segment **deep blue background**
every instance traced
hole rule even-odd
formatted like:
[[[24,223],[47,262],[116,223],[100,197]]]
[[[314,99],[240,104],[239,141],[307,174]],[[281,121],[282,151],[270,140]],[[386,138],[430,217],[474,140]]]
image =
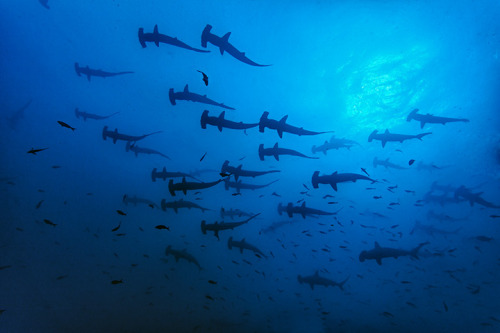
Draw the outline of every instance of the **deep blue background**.
[[[500,210],[462,203],[440,206],[422,200],[433,182],[473,188],[487,200],[500,205],[499,160],[500,4],[494,0],[472,1],[49,1],[50,11],[34,0],[0,1],[0,113],[0,268],[0,332],[424,332],[495,332],[500,328],[499,275],[499,221]],[[356,140],[361,145],[317,155],[318,161],[287,156],[259,161],[257,147],[278,144],[312,156],[311,147],[330,139],[331,134],[303,137],[251,129],[246,132],[199,127],[203,109],[217,117],[220,108],[182,101],[173,106],[168,101],[168,88],[180,91],[188,83],[191,90],[237,109],[226,113],[226,119],[255,123],[266,110],[274,120],[288,115],[288,123],[317,131],[335,131],[336,136]],[[224,159],[250,170],[278,169],[282,172],[242,181],[261,184],[280,179],[268,188],[234,196],[221,185],[195,194],[169,196],[166,181],[150,182],[152,168],[189,172],[212,169],[199,177],[206,182],[216,180]],[[209,23],[218,37],[232,31],[229,41],[256,62],[273,65],[261,68],[243,64],[209,44],[210,53],[197,53],[167,45],[141,47],[136,36],[139,26],[150,32],[157,23],[161,32],[199,48],[202,29]],[[221,206],[260,214],[259,218],[235,230],[222,232],[220,240],[200,232],[200,220],[219,221]],[[332,212],[343,208],[335,217],[297,218],[273,232],[261,232],[270,224],[289,219],[277,213],[276,205],[305,199],[308,206]],[[137,143],[171,156],[171,162],[159,156],[133,156],[121,142],[102,141],[102,126],[132,135],[164,131]],[[374,240],[385,246],[408,249],[428,240],[419,261],[407,257],[384,259],[381,267],[374,261],[358,262],[359,252],[373,248]],[[380,183],[341,183],[336,193],[327,184],[312,190],[311,173],[360,172],[363,167]],[[203,213],[197,210],[163,211],[143,205],[126,207],[121,200],[124,194],[141,196],[157,202],[185,198],[213,210]],[[379,142],[366,142],[371,131],[388,129],[396,133],[433,132],[423,139],[381,146]],[[435,115],[470,119],[470,123],[420,126],[405,119],[413,108]],[[73,63],[113,72],[131,70],[134,74],[90,81],[75,74]],[[320,275],[338,282],[350,276],[344,290],[299,284],[296,275],[311,275],[318,270]],[[269,255],[266,259],[226,248],[228,238],[245,239]],[[203,268],[164,255],[167,244],[193,254]],[[411,232],[416,220],[455,233],[448,236]],[[407,171],[372,167],[374,156],[407,166],[409,159],[417,160]],[[74,108],[97,114],[121,113],[104,121],[75,119]],[[7,119],[30,99],[34,100],[14,128]],[[445,223],[427,218],[429,210],[463,220]],[[440,166],[432,171],[417,170],[419,162]],[[73,132],[56,124],[59,119],[77,128]],[[208,74],[210,82],[206,88],[197,69]],[[25,152],[32,148],[50,148],[34,156]],[[160,223],[169,226],[170,231],[153,228]],[[56,223],[56,228],[44,223],[44,218]],[[492,237],[492,241],[481,241],[477,236]],[[112,285],[110,281],[123,279],[123,284]],[[386,188],[398,185],[393,194]],[[111,232],[121,222],[120,231]]]

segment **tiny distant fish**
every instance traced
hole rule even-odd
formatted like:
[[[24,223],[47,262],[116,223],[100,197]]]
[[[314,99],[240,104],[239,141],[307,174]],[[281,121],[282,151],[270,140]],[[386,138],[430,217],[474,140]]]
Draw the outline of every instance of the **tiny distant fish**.
[[[116,234],[116,236],[124,236],[127,234],[125,233],[120,233]]]
[[[203,75],[203,79],[202,79],[206,86],[208,86],[208,76],[203,72],[199,70],[196,70]]]
[[[119,215],[126,216],[127,214],[120,210],[116,210],[116,211]]]
[[[280,195],[275,192],[274,191],[271,195],[278,197],[281,197],[281,195]]]
[[[57,224],[54,223],[47,219],[42,220],[47,224],[55,227]]]
[[[170,232],[170,228],[164,225],[158,225],[154,227],[159,230],[164,229],[169,230]]]
[[[4,266],[0,266],[0,270],[2,270],[12,267],[12,265],[6,265]]]
[[[153,210],[154,208],[154,204],[148,204],[148,206],[152,208]]]
[[[262,256],[256,253],[255,252],[255,256],[259,258],[260,260],[262,257]]]
[[[219,173],[221,177],[228,177],[232,174],[228,173],[223,172]]]
[[[57,121],[61,126],[72,130],[73,132],[75,129],[75,128],[62,121]]]
[[[4,309],[0,309],[0,315],[2,314],[7,310]]]
[[[475,239],[476,239],[483,242],[489,242],[493,240],[493,238],[485,236],[476,236]]]
[[[373,196],[373,198],[377,200],[382,198],[382,196]]]
[[[296,203],[299,203],[305,200],[303,199],[299,199],[301,200],[296,201]]]
[[[479,324],[482,326],[489,327],[494,326],[490,323],[487,322],[483,322]]]
[[[45,200],[42,200],[38,202],[35,208],[38,209],[39,209],[41,205],[44,201]]]
[[[260,197],[258,198],[261,198],[265,196],[262,194],[258,196]]]
[[[304,184],[303,183],[304,188],[306,188],[309,192],[310,189]]]
[[[338,204],[338,202],[331,201],[329,202],[327,203],[329,204]]]
[[[200,158],[200,162],[204,159],[207,153],[206,151],[203,156]]]
[[[399,149],[396,149],[395,151],[403,153],[403,151]]]
[[[392,206],[396,205],[400,205],[401,204],[396,202],[392,202],[388,205]]]
[[[366,190],[375,190],[376,188],[371,187],[367,187]]]
[[[398,227],[400,225],[398,224],[394,225],[393,225],[389,228],[393,229]]]
[[[346,249],[347,247],[348,246],[340,245],[339,244],[339,248]]]
[[[415,194],[415,191],[413,190],[405,190],[406,193],[410,193]]]
[[[415,161],[416,160],[412,159],[411,160],[410,159],[408,163],[410,167]]]
[[[36,153],[43,151],[48,149],[49,148],[45,148],[35,149],[33,148],[26,153],[29,153],[35,155],[36,155]]]
[[[309,193],[306,191],[301,191],[300,194],[303,195]]]
[[[244,156],[239,159],[240,161],[245,159],[247,157],[245,156]]]
[[[218,283],[217,282],[212,280],[208,280],[208,284],[209,283],[214,285]]]
[[[206,295],[205,298],[210,299],[208,300],[214,301],[214,298],[209,295]]]
[[[491,218],[500,218],[500,215],[492,215],[488,216]]]
[[[499,322],[500,322],[500,320],[495,317],[491,316],[488,318],[494,321]]]
[[[242,195],[241,192],[235,192],[237,193],[233,193],[232,196],[235,196]]]
[[[400,282],[403,284],[411,284],[411,282],[409,281],[404,280]]]
[[[389,318],[393,318],[395,316],[391,313],[386,311],[382,313],[383,316],[384,314],[384,316]]]
[[[119,280],[113,280],[112,279],[111,284],[115,285],[124,283],[123,282],[123,280],[121,279]]]
[[[414,308],[418,308],[417,307],[414,303],[410,302],[406,302],[406,304]]]
[[[448,308],[447,304],[443,301],[443,305],[446,312],[448,312]]]
[[[61,280],[66,278],[67,277],[69,276],[67,275],[62,275],[60,276],[59,276],[55,279],[57,280]]]
[[[330,195],[326,194],[328,195],[323,196],[323,199],[330,198],[334,198],[334,196]]]
[[[45,190],[41,189],[38,189],[38,192],[43,193],[45,193]]]
[[[62,167],[58,165],[57,165],[53,165],[52,168],[54,169],[58,169]]]
[[[93,196],[93,193],[91,192],[86,193],[87,196]]]
[[[361,168],[362,172],[363,171],[369,178],[370,176],[367,172],[365,168]]]
[[[198,191],[193,194],[195,195],[201,194],[201,191]]]

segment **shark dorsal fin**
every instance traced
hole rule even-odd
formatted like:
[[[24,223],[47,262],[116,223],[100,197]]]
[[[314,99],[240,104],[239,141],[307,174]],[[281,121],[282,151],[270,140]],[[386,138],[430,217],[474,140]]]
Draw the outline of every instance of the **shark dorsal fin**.
[[[304,201],[301,206],[301,207],[305,207],[305,201]]]
[[[375,248],[380,248],[380,246],[378,242],[376,240],[375,242]]]
[[[223,41],[228,42],[228,40],[231,34],[231,32],[229,32],[225,34],[222,38],[222,40],[225,40]]]
[[[278,148],[278,143],[276,142],[273,148],[276,149]]]
[[[223,120],[225,115],[225,111],[222,111],[220,115],[219,116],[219,120]]]
[[[188,84],[186,84],[184,88],[184,92],[187,92],[185,93],[189,92],[188,88]]]
[[[337,175],[339,173],[336,171],[331,174],[333,175]]]
[[[242,164],[240,164],[237,168],[237,170],[241,171],[242,167]]]
[[[155,35],[158,34],[158,27],[156,24],[154,27],[154,32],[153,32]]]
[[[163,173],[166,173],[166,167],[163,167]]]
[[[186,183],[186,179],[187,178],[183,177],[182,182],[184,185]]]
[[[286,121],[288,117],[288,115],[285,115],[279,122],[282,124],[286,123]]]
[[[244,237],[241,241],[241,243],[244,243],[245,242],[245,238]]]
[[[387,128],[385,132],[383,133],[388,134],[389,134],[389,130]]]
[[[319,276],[319,272],[320,271],[316,270],[314,276]]]

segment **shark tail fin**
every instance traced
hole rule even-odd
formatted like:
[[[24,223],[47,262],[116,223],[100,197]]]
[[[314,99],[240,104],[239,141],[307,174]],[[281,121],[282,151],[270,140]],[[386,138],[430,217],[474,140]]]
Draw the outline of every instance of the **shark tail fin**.
[[[412,120],[419,110],[417,109],[413,109],[415,110],[411,111],[409,115],[408,115],[406,120],[408,121],[406,122],[410,122]]]
[[[429,242],[425,242],[418,245],[418,246],[411,250],[411,251],[410,255],[415,258],[418,259],[419,259],[418,255],[418,251],[421,250],[419,249],[425,245],[429,244]]]
[[[343,292],[344,288],[345,287],[343,287],[345,283],[349,280],[350,276],[350,274],[346,279],[339,283],[338,284],[339,287]]]
[[[423,137],[427,135],[432,134],[432,132],[425,132],[427,133],[423,133],[416,135],[416,139],[417,138],[420,140],[422,140]]]

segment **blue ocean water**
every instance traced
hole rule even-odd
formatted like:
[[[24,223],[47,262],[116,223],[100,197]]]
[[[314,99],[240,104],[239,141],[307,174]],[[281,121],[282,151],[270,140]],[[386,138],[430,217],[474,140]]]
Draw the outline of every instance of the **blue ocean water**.
[[[499,276],[500,170],[500,61],[500,2],[492,0],[411,1],[282,1],[94,1],[0,1],[2,44],[0,60],[0,157],[0,332],[498,332],[500,328]],[[259,156],[259,146],[271,156]],[[276,142],[281,154],[273,157]]]

